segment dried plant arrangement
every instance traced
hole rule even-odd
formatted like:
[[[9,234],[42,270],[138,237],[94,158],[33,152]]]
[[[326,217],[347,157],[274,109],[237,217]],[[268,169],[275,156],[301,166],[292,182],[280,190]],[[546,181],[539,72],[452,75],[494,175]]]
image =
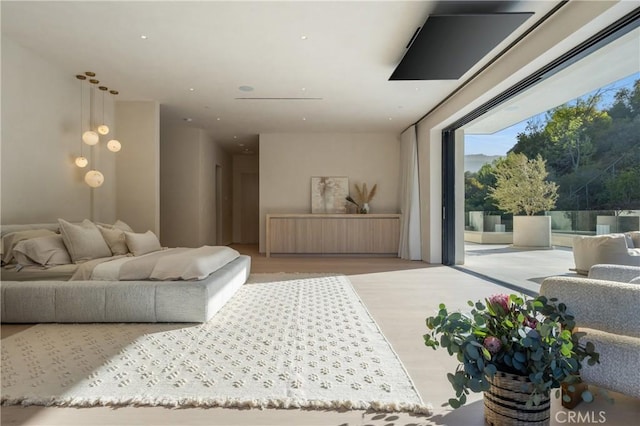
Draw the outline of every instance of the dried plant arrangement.
[[[366,183],[363,183],[361,187],[357,184],[354,185],[356,192],[355,199],[350,196],[347,197],[346,200],[354,204],[358,209],[359,213],[369,213],[369,203],[373,198],[376,194],[377,190],[377,184],[375,184],[369,192],[368,188]]]

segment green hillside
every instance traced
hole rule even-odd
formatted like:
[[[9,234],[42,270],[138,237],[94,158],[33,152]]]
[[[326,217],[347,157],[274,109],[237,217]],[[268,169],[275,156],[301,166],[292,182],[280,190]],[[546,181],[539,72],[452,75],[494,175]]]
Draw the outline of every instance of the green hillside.
[[[615,93],[613,103],[607,108],[599,107],[603,94],[599,92],[549,110],[542,121],[528,121],[525,131],[517,135],[517,143],[509,152],[522,153],[533,159],[539,154],[546,161],[549,178],[560,186],[556,210],[571,210],[640,209],[640,80],[636,80],[631,89],[620,89]],[[488,187],[494,184],[493,164],[486,164],[477,173],[465,172],[466,210],[496,210],[491,199],[487,199]]]

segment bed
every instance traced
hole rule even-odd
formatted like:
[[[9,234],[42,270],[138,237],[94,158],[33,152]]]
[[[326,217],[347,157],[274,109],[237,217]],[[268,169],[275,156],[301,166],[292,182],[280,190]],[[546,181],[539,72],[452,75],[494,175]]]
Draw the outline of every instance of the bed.
[[[111,224],[95,224],[87,220],[80,223],[71,223],[60,219],[57,223],[2,226],[2,258],[0,306],[2,323],[79,322],[207,322],[225,304],[246,281],[250,273],[251,259],[226,246],[205,246],[197,248],[162,248],[153,232],[136,233],[121,221]]]

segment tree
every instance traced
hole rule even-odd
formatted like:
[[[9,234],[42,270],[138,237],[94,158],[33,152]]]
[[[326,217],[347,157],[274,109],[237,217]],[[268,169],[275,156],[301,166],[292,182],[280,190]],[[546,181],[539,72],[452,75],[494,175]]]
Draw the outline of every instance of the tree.
[[[615,100],[608,112],[613,119],[619,119],[632,118],[640,114],[640,79],[634,82],[633,89],[621,88],[614,96]]]
[[[488,193],[489,187],[495,185],[495,177],[493,172],[494,170],[492,164],[487,163],[482,166],[477,173],[469,172],[465,172],[465,211],[490,211],[494,209],[494,206],[488,198]]]
[[[640,166],[632,169],[628,169],[607,181],[606,183],[607,193],[610,199],[611,207],[617,209],[625,208],[634,209],[638,207],[638,202],[640,199]]]
[[[517,215],[523,213],[529,216],[541,211],[554,209],[556,203],[558,186],[554,183],[546,180],[548,173],[546,169],[546,163],[539,154],[535,159],[530,160],[523,154],[509,153],[506,158],[497,160],[495,168],[496,186],[489,188],[489,196],[495,200],[495,205],[501,210]]]
[[[585,163],[594,152],[593,139],[590,130],[607,125],[611,120],[607,112],[598,110],[597,105],[601,99],[601,95],[597,93],[585,98],[577,98],[575,105],[565,104],[550,110],[545,130],[550,140],[559,146],[557,147],[569,157],[573,173],[577,171],[579,167]]]

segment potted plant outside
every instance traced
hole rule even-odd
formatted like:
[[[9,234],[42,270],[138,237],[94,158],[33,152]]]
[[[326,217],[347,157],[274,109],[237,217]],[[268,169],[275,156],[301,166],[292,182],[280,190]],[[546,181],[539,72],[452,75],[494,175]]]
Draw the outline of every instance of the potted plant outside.
[[[514,418],[523,423],[529,421],[539,425],[549,420],[550,393],[553,388],[558,396],[563,385],[572,387],[579,382],[579,372],[585,359],[591,366],[599,361],[599,355],[590,341],[582,344],[578,341],[585,333],[576,332],[574,318],[568,313],[565,305],[543,296],[528,300],[516,295],[499,294],[478,302],[468,302],[472,308],[470,313],[449,312],[444,304],[440,304],[438,314],[426,319],[426,326],[430,331],[424,335],[424,344],[435,349],[440,346],[447,349],[449,354],[456,357],[460,363],[455,372],[446,374],[455,392],[455,398],[449,399],[449,404],[455,409],[466,403],[468,392],[484,392],[485,418],[492,425],[513,424]],[[594,396],[586,389],[579,397],[589,402]]]
[[[513,243],[514,247],[539,248],[551,248],[551,216],[533,216],[537,213],[554,208],[558,196],[557,192],[558,188],[554,182],[547,181],[546,163],[540,155],[530,160],[523,154],[517,154],[512,152],[505,158],[497,161],[494,172],[496,179],[495,187],[489,187],[489,197],[493,199],[495,204],[499,209],[513,214]]]

